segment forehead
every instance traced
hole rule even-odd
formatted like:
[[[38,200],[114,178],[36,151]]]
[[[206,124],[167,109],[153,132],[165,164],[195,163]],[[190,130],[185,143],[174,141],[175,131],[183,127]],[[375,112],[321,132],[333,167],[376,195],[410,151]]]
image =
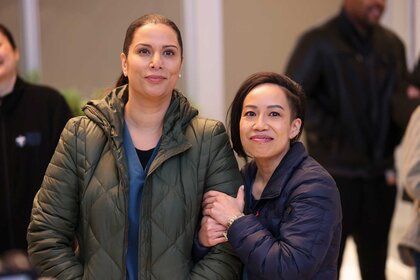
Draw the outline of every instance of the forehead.
[[[262,84],[257,86],[250,91],[245,98],[244,103],[251,103],[249,102],[258,103],[267,103],[274,102],[283,103],[287,101],[286,94],[283,88],[278,85],[269,83],[265,83],[267,84]]]
[[[176,32],[169,26],[164,24],[158,23],[148,23],[138,28],[135,32],[133,38],[133,44],[143,43],[147,44],[158,43],[174,45],[179,46]]]

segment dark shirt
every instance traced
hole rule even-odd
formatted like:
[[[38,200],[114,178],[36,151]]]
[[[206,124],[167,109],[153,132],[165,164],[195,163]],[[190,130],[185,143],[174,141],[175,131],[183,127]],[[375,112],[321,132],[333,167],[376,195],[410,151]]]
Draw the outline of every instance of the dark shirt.
[[[18,77],[12,92],[0,99],[0,225],[0,253],[10,249],[21,249],[26,251],[27,247],[26,238],[26,233],[34,197],[40,186],[45,172],[59,139],[62,130],[67,121],[71,116],[70,110],[64,98],[55,90],[48,87],[29,84]]]
[[[148,162],[154,151],[154,147],[153,149],[147,150],[142,150],[136,149],[136,152],[143,167],[144,168],[146,167]]]

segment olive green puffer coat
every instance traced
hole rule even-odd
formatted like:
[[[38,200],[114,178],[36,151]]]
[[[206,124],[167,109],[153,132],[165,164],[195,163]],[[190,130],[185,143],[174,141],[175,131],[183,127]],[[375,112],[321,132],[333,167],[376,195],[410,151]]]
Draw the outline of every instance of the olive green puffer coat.
[[[86,116],[71,119],[63,131],[54,155],[48,167],[42,186],[34,200],[31,221],[28,231],[29,255],[31,261],[44,276],[53,276],[59,279],[125,279],[126,271],[125,265],[127,246],[128,214],[127,209],[129,177],[123,142],[123,109],[128,97],[127,86],[116,89],[102,100],[89,102],[84,109]],[[179,92],[174,91],[164,122],[163,135],[158,153],[151,165],[143,187],[140,218],[139,255],[139,279],[240,279],[240,262],[227,244],[215,246],[202,260],[194,264],[191,259],[194,233],[200,220],[202,194],[213,188],[233,195],[242,183],[240,174],[223,125],[219,122],[197,117],[198,113]],[[79,246],[77,254],[72,251],[72,242],[76,236]]]

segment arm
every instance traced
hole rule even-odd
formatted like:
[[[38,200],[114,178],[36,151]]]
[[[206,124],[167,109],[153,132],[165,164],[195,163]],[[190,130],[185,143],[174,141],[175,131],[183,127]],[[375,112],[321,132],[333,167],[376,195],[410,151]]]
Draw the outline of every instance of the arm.
[[[418,88],[420,88],[420,58],[419,58],[416,65],[415,66],[410,76],[410,83],[417,87]]]
[[[420,99],[420,57],[419,59],[413,70],[409,76],[409,85],[407,90],[407,94],[409,99]]]
[[[402,158],[400,174],[403,185],[409,195],[415,200],[419,201],[420,199],[420,131],[420,105],[414,112],[411,118],[402,143],[401,148]]]
[[[76,127],[79,123],[74,120],[70,120],[65,127],[52,159],[48,167],[41,187],[34,200],[30,224],[28,230],[27,238],[28,242],[28,253],[32,264],[40,271],[41,275],[55,277],[59,279],[81,279],[83,275],[83,267],[75,255],[72,249],[72,245],[78,220],[78,182],[76,168],[76,144],[78,140],[76,136]]]
[[[208,141],[209,150],[202,152],[207,152],[209,156],[208,162],[205,191],[212,190],[217,190],[232,195],[236,194],[237,190],[242,183],[241,176],[224,127],[219,121],[214,127],[210,135],[205,137],[204,141]],[[193,268],[191,274],[191,279],[239,279],[241,272],[241,263],[239,259],[233,252],[232,248],[226,242],[212,247],[202,260],[198,261]]]
[[[287,212],[281,217],[278,225],[279,229],[279,235],[275,236],[264,226],[256,216],[248,215],[237,220],[233,223],[228,232],[228,237],[230,242],[251,274],[259,275],[260,279],[310,279],[317,271],[331,246],[337,246],[337,254],[339,244],[332,244],[334,237],[341,232],[341,211],[338,190],[334,187],[325,188],[325,184],[332,183],[324,181],[306,181],[300,185],[291,195],[291,199],[285,208]]]

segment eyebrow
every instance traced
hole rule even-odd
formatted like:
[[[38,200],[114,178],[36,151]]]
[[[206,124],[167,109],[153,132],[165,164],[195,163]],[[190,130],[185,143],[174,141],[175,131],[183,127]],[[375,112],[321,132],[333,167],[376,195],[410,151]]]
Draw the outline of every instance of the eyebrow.
[[[143,46],[152,48],[152,45],[144,43],[139,43],[135,46],[137,47],[138,46]],[[163,47],[163,49],[166,48],[171,47],[169,48],[174,48],[178,49],[178,46],[174,45],[163,45],[162,49]]]
[[[280,105],[271,105],[267,106],[268,109],[272,109],[276,108],[284,111],[286,110]],[[257,109],[257,106],[255,105],[246,105],[242,107],[246,108]]]

